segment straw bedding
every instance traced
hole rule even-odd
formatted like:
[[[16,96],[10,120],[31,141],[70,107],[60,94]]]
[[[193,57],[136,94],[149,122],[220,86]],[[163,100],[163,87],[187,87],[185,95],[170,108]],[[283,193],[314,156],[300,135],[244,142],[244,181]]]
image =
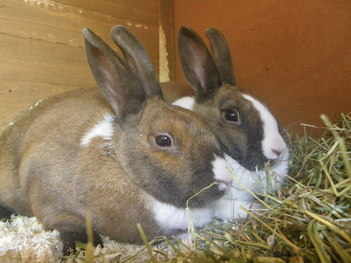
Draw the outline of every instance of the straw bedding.
[[[331,124],[326,117],[322,117],[326,125],[326,133],[318,139],[307,136],[293,138],[291,143],[293,153],[288,183],[276,194],[259,196],[263,209],[257,212],[250,212],[250,218],[240,223],[231,224],[219,222],[215,222],[206,229],[192,233],[195,241],[191,244],[168,240],[156,246],[148,245],[144,247],[122,245],[105,238],[105,247],[93,249],[89,246],[64,259],[65,262],[144,262],[150,260],[154,262],[205,262],[276,263],[330,262],[351,263],[351,114],[342,114],[338,123]],[[35,218],[14,217],[11,222],[0,222],[0,262],[58,262],[61,256],[61,249],[62,245],[58,238],[58,232],[45,232]],[[147,237],[143,236],[146,242]]]

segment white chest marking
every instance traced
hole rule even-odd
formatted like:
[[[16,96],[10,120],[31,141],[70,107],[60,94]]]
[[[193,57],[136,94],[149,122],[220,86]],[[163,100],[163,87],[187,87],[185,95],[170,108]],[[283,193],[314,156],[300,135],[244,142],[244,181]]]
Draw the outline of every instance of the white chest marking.
[[[210,223],[213,218],[214,214],[212,208],[203,208],[191,209],[187,210],[182,208],[178,208],[172,205],[160,202],[160,201],[153,199],[151,206],[155,219],[163,230],[167,232],[171,232],[173,230],[187,230],[192,223],[196,227],[202,227],[207,224]]]
[[[112,123],[113,119],[112,115],[108,114],[106,114],[103,119],[99,122],[92,128],[87,131],[82,137],[80,143],[81,146],[85,146],[89,145],[89,144],[94,137],[101,137],[106,140],[110,140],[112,138],[113,132],[113,127]]]
[[[193,110],[194,105],[195,103],[195,99],[192,97],[186,96],[188,97],[183,97],[173,102],[172,105],[175,105],[189,110]]]

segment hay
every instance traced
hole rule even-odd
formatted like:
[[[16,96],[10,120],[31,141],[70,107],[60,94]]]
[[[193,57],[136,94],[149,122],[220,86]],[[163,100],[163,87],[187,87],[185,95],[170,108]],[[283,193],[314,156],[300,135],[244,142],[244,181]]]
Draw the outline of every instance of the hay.
[[[215,222],[207,228],[193,234],[196,238],[194,242],[185,244],[179,241],[171,240],[166,240],[158,246],[149,245],[145,248],[133,246],[122,246],[116,242],[105,240],[105,248],[98,248],[85,254],[84,250],[64,259],[64,262],[143,262],[147,261],[158,262],[196,262],[281,263],[295,263],[322,262],[351,263],[351,114],[342,114],[340,120],[337,124],[330,124],[327,119],[324,119],[328,127],[324,136],[316,139],[307,135],[290,139],[293,153],[289,179],[285,187],[275,194],[259,196],[264,204],[264,209],[259,212],[248,211],[250,218],[239,224],[232,224],[220,222]],[[54,242],[51,238],[52,246],[46,247],[49,254],[45,254],[41,262],[54,262],[50,259],[59,259],[55,252],[60,245]],[[25,261],[19,249],[16,255],[22,257],[18,262],[39,262],[38,259],[31,261]],[[3,243],[0,235],[0,256],[4,254],[1,250]],[[4,225],[0,225],[0,231],[4,230]],[[52,236],[43,236],[48,240]],[[1,263],[5,261],[0,257]],[[34,244],[32,248],[36,251]]]

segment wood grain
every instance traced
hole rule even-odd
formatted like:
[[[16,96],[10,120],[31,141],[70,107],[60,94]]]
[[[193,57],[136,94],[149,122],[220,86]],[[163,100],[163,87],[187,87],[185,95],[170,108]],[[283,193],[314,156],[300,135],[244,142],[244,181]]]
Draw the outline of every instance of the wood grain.
[[[121,1],[104,0],[100,1],[72,0],[0,0],[0,113],[0,126],[5,125],[14,118],[17,112],[27,108],[37,100],[48,96],[78,87],[93,87],[95,84],[86,62],[81,31],[85,27],[89,27],[107,41],[110,45],[114,46],[109,36],[111,27],[118,24],[129,28],[146,47],[157,69],[158,61],[159,0],[138,0]]]

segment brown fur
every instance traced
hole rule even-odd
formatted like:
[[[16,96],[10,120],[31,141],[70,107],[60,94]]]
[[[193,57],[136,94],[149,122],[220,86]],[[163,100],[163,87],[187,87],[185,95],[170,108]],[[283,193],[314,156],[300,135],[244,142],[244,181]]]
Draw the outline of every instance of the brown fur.
[[[179,33],[178,43],[180,56],[185,76],[196,93],[195,98],[194,111],[206,119],[221,142],[227,154],[240,163],[241,165],[250,170],[254,170],[257,168],[263,168],[267,160],[264,156],[261,147],[261,142],[263,138],[263,130],[261,121],[258,113],[251,103],[243,97],[242,93],[236,85],[231,58],[228,45],[222,33],[215,29],[211,28],[206,33],[209,39],[212,52],[211,54],[203,40],[195,32],[188,28],[182,27]],[[224,110],[236,110],[239,114],[240,124],[231,123],[226,121],[223,117]]]
[[[119,27],[113,32],[121,48],[134,59],[126,61],[118,57],[105,43],[89,30],[84,31],[88,61],[102,94],[95,89],[84,89],[74,91],[48,99],[19,119],[1,135],[0,164],[0,206],[10,208],[21,214],[38,217],[47,229],[55,228],[60,231],[66,251],[73,246],[76,238],[85,241],[87,236],[83,233],[86,216],[91,214],[94,230],[98,233],[107,235],[116,240],[126,242],[141,242],[136,224],[141,223],[149,238],[170,233],[163,230],[156,222],[151,212],[151,198],[182,208],[186,206],[186,200],[206,186],[214,182],[214,176],[211,165],[214,154],[221,155],[219,143],[205,122],[193,112],[169,105],[163,101],[160,88],[155,80],[153,69],[145,52],[137,41],[123,28]],[[93,137],[88,145],[81,145],[81,140],[86,133],[102,120],[106,112],[114,116],[112,138]],[[201,207],[221,197],[224,193],[217,188],[213,188],[198,197],[191,203],[191,207]],[[173,145],[169,147],[161,147],[155,143],[155,137],[159,134],[167,134],[173,138]]]

